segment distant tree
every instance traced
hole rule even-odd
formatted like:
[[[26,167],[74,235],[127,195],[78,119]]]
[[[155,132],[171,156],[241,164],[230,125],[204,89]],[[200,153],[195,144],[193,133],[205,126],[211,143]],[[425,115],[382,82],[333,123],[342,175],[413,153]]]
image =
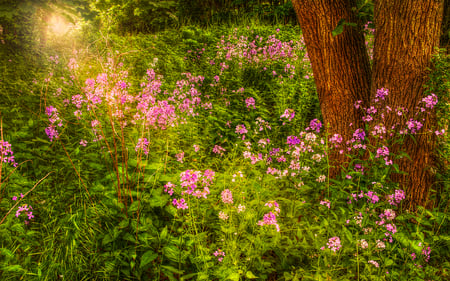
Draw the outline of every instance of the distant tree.
[[[389,88],[388,104],[393,108],[404,106],[411,112],[415,111],[424,94],[424,85],[427,79],[427,70],[430,66],[435,47],[439,46],[444,5],[444,0],[373,0],[374,21],[376,28],[375,42],[372,68],[369,61],[362,31],[362,23],[358,15],[358,4],[356,0],[292,0],[302,31],[312,66],[324,122],[331,125],[331,133],[341,133],[345,139],[349,139],[353,130],[363,126],[360,122],[362,116],[352,105],[360,99],[367,107],[379,88]],[[402,147],[394,147],[394,152],[402,148],[412,159],[404,158],[396,161],[400,168],[409,175],[394,174],[393,179],[406,189],[408,198],[408,207],[413,210],[417,205],[430,206],[430,191],[435,181],[435,175],[433,171],[435,141],[433,136],[420,134],[415,136],[415,140],[408,138]],[[401,116],[386,118],[386,128],[399,124],[405,124]],[[424,125],[425,129],[433,126],[437,121],[432,116]],[[342,156],[334,155],[334,159],[338,161],[342,160]],[[363,1],[370,6],[373,1]]]

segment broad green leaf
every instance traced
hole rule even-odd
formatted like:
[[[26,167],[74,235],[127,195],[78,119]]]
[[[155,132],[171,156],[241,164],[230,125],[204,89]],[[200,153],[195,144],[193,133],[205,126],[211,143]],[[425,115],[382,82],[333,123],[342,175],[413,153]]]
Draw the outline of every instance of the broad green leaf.
[[[154,260],[158,257],[158,254],[151,250],[148,250],[148,251],[144,253],[141,259],[140,265],[139,268],[143,268],[144,267],[148,264]]]
[[[246,278],[249,279],[254,279],[258,278],[258,277],[254,275],[251,271],[247,271],[246,274]]]

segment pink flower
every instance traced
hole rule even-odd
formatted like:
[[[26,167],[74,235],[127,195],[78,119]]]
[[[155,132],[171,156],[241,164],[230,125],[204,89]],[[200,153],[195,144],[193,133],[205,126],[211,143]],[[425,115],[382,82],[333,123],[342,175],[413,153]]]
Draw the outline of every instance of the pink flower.
[[[218,261],[221,262],[222,262],[223,258],[224,256],[225,258],[225,252],[223,252],[220,248],[216,250],[213,254],[214,256],[218,257]]]
[[[323,200],[319,203],[322,205],[324,205],[328,207],[329,209],[330,207],[330,201],[326,199],[324,200]]]
[[[253,97],[250,97],[245,100],[246,106],[247,108],[252,107],[253,107],[253,109],[257,108],[255,106],[255,101]]]
[[[149,141],[148,142],[147,138],[140,138],[140,140],[139,138],[136,146],[135,149],[136,153],[137,152],[141,150],[143,151],[145,155],[148,155],[149,151],[148,149]]]
[[[334,252],[338,251],[341,247],[341,242],[339,237],[334,237],[330,238],[327,244],[328,248],[329,248]]]
[[[378,268],[379,266],[378,262],[377,262],[373,260],[369,260],[368,263],[372,264],[376,267]]]
[[[224,189],[226,190],[222,191],[221,195],[223,203],[228,204],[233,204],[233,200],[232,193],[229,189]]]
[[[184,154],[185,154],[183,151],[175,155],[177,159],[178,162],[183,163]]]
[[[225,212],[221,211],[219,213],[219,218],[223,220],[227,220],[229,217]]]
[[[200,147],[198,145],[194,144],[193,147],[194,147],[194,151],[197,152],[199,151]]]

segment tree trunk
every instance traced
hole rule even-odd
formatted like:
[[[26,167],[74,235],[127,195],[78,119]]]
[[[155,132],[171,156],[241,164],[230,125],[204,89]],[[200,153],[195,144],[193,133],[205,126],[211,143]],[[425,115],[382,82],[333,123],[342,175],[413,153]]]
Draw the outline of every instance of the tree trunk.
[[[424,85],[428,78],[427,68],[431,66],[431,59],[435,47],[439,46],[439,40],[443,15],[443,2],[432,0],[425,1],[407,0],[377,0],[375,4],[375,19],[376,31],[372,77],[371,96],[374,97],[377,89],[384,88],[389,89],[389,95],[386,102],[394,109],[402,106],[407,108],[411,114],[418,112],[416,108],[424,96]],[[402,186],[407,192],[408,209],[414,209],[417,204],[423,206],[430,206],[429,197],[430,190],[435,180],[435,174],[432,168],[434,164],[433,154],[435,147],[435,134],[424,134],[436,124],[435,114],[431,112],[420,133],[415,136],[416,143],[409,136],[401,147],[394,147],[394,153],[400,149],[406,152],[411,158],[411,162],[405,158],[398,161],[401,171],[406,171],[408,175],[394,174],[392,178]],[[387,129],[396,124],[405,127],[406,120],[393,113],[386,121]],[[413,119],[418,119],[411,115]],[[423,122],[422,118],[418,121]]]
[[[333,38],[332,33],[340,20],[344,19],[348,22],[356,22],[356,18],[351,8],[356,5],[354,1],[330,0],[292,0],[302,31],[313,71],[323,119],[325,125],[330,124],[330,134],[340,133],[345,141],[351,138],[355,128],[363,128],[361,121],[361,113],[354,108],[354,103],[359,100],[363,100],[363,104],[368,104],[370,92],[370,81],[371,73],[368,55],[365,45],[364,36],[360,28],[345,26],[342,33]],[[330,155],[332,162],[342,163],[344,156],[337,154]],[[334,177],[339,170],[333,168],[330,176]]]
[[[415,113],[424,94],[424,88],[434,49],[439,43],[444,4],[444,0],[374,0],[376,33],[373,67],[371,71],[362,33],[357,29],[346,26],[340,35],[333,37],[330,33],[341,19],[353,23],[357,21],[352,9],[356,4],[355,0],[292,0],[302,31],[311,62],[324,122],[331,126],[330,134],[340,133],[344,139],[349,139],[356,128],[364,128],[360,122],[362,116],[353,107],[355,101],[362,100],[366,107],[375,96],[377,89],[384,88],[390,89],[387,102],[392,108],[405,107],[411,114]],[[407,194],[407,208],[414,209],[418,205],[431,207],[430,191],[435,181],[434,162],[433,153],[435,149],[435,134],[427,134],[436,122],[435,113],[431,112],[425,121],[421,117],[417,121],[424,123],[420,134],[415,135],[415,142],[411,137],[407,137],[402,147],[391,147],[391,152],[405,151],[411,158],[411,162],[405,158],[396,160],[401,170],[409,175],[392,174],[392,179],[400,184]],[[406,119],[397,115],[386,116],[385,124],[388,129],[395,125],[399,128],[405,128]],[[339,156],[333,155],[334,160],[341,160]],[[348,127],[351,122],[354,127]]]
[[[450,45],[450,0],[444,0],[444,5],[443,18],[441,31],[440,44],[440,48],[446,48],[447,50],[447,54],[450,54],[450,49],[449,51]]]

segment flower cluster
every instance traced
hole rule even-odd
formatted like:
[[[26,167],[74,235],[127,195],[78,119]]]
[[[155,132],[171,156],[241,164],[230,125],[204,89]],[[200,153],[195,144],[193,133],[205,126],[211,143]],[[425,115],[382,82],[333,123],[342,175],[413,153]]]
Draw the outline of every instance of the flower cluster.
[[[274,225],[276,228],[277,232],[281,231],[277,221],[277,217],[281,211],[277,202],[272,200],[265,204],[265,206],[269,207],[274,209],[268,213],[265,214],[263,218],[263,220],[258,221],[257,225],[263,226],[266,225]]]
[[[224,154],[223,152],[224,152],[227,150],[218,145],[215,145],[213,149],[213,152],[220,155],[221,156],[225,155]]]
[[[33,210],[32,212],[33,208],[30,205],[26,204],[21,205],[23,206],[19,206],[15,214],[15,215],[18,219],[22,212],[25,212],[27,216],[27,217],[24,222],[25,224],[29,224],[29,222],[33,217],[34,219]],[[12,199],[13,201],[17,201],[18,197],[17,196],[13,196]],[[22,198],[25,196],[21,193],[20,196]]]
[[[11,148],[11,144],[6,141],[2,140],[0,140],[0,161],[4,163],[9,163],[16,167],[17,165],[14,158],[12,149]]]
[[[341,247],[341,243],[340,238],[336,236],[337,237],[333,237],[329,238],[329,240],[327,244],[328,248],[332,250],[334,252],[338,251]]]
[[[46,108],[46,113],[49,118],[50,124],[50,126],[45,129],[45,131],[51,142],[54,138],[58,138],[60,136],[59,135],[56,129],[56,125],[59,127],[63,126],[62,125],[62,121],[59,116],[58,111],[55,107],[51,106],[50,106]]]
[[[284,113],[279,117],[281,118],[285,118],[289,120],[287,121],[292,121],[292,120],[295,116],[295,111],[292,109],[289,108],[284,111]]]
[[[222,202],[226,204],[233,204],[233,198],[232,193],[229,189],[225,189],[221,194]]]
[[[149,142],[147,139],[148,138],[139,138],[135,148],[135,151],[138,152],[142,150],[146,156],[147,154],[148,156],[149,150],[148,148]]]
[[[248,108],[253,107],[253,109],[256,109],[255,104],[255,99],[252,97],[247,98],[245,101],[247,109]]]
[[[198,198],[205,198],[205,200],[210,193],[209,187],[212,185],[215,176],[215,172],[211,170],[205,170],[203,174],[201,171],[186,170],[180,174],[181,196],[192,196]],[[179,209],[188,209],[188,205],[184,197],[179,199],[173,199],[172,204]],[[174,192],[175,185],[169,182],[164,186],[164,191],[172,196]]]
[[[220,248],[216,250],[213,254],[214,256],[218,257],[218,261],[221,262],[222,262],[222,261],[225,256],[225,252],[224,251],[223,252]]]

